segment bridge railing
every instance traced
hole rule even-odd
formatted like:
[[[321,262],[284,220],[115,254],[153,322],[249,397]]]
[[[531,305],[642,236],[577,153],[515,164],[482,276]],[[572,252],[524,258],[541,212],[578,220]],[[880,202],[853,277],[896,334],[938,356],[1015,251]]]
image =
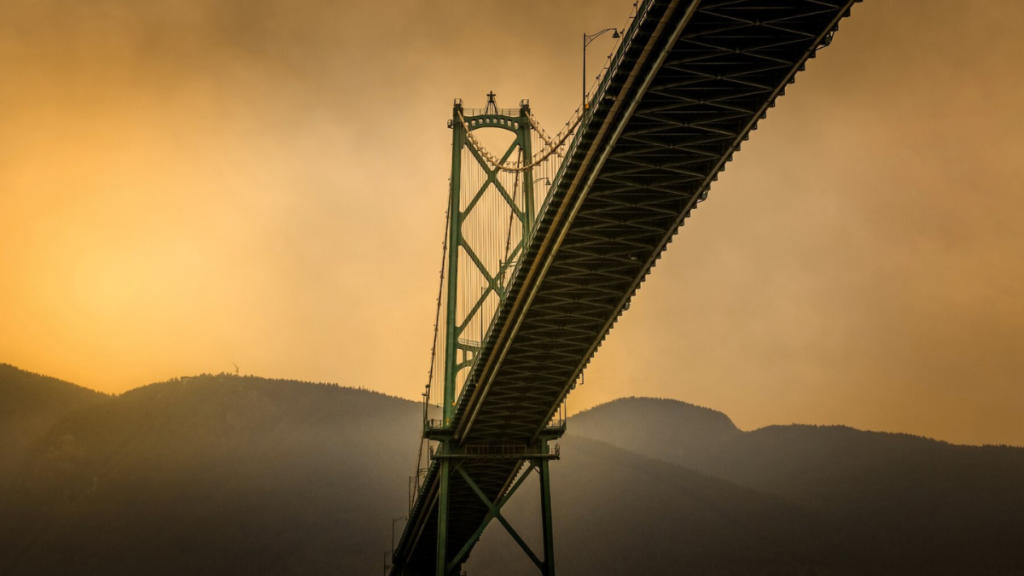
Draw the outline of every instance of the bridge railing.
[[[570,142],[565,155],[567,161],[563,162],[554,179],[553,188],[561,183],[569,160],[574,156],[581,142],[582,137],[593,118],[596,111],[601,108],[609,86],[619,69],[626,54],[631,46],[639,27],[648,16],[653,0],[644,0],[636,9],[636,13],[630,16],[632,21],[626,27],[621,39],[613,54],[609,59],[609,63],[595,81],[588,93],[592,95],[587,102],[590,106],[584,105],[577,109],[573,116],[582,115],[579,128]],[[541,214],[545,213],[548,207],[546,202],[542,207]]]
[[[448,449],[439,449],[431,448],[430,454],[431,460],[448,459],[473,460],[477,459],[484,460],[515,460],[560,459],[560,447],[556,442],[547,450],[542,450],[540,444],[483,444],[479,445],[471,444],[459,447],[449,445]]]

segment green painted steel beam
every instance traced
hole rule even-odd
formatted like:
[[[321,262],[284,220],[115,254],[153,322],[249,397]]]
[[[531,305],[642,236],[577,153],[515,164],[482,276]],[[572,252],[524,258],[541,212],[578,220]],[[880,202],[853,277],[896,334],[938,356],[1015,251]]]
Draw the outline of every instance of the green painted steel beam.
[[[495,504],[491,502],[483,492],[460,466],[457,470],[467,484],[488,508],[490,515],[501,523],[509,534],[537,566],[540,570],[545,571],[544,562],[539,559],[506,519],[501,515],[500,510]]]
[[[497,167],[491,168],[475,149],[470,146],[470,151],[487,175],[487,179],[474,195],[463,214],[466,215],[474,208],[479,201],[489,185],[493,184],[503,198],[512,210],[521,221],[525,218],[524,211],[519,208],[515,203],[514,199],[510,197],[507,191],[497,178],[500,169]],[[522,149],[522,144],[519,139],[515,139],[511,144],[500,161],[503,165],[517,149]]]
[[[549,459],[545,458],[538,463],[540,479],[540,492],[542,519],[544,554],[544,566],[542,570],[544,576],[555,576],[553,525],[553,517],[550,484]],[[542,453],[548,453],[548,442],[542,441]]]
[[[438,509],[438,523],[437,542],[436,565],[436,574],[439,576],[447,576],[447,565],[446,561],[447,547],[448,517],[448,511],[450,483],[450,468],[451,464],[449,460],[444,460],[440,464],[441,468],[440,489]]]
[[[495,517],[490,508],[485,518],[477,529],[447,566],[449,571],[457,565],[479,539],[494,517]],[[523,472],[515,483],[500,500],[495,507],[499,510],[507,503],[512,496],[525,481],[531,472],[537,468],[531,464],[529,468]]]
[[[532,169],[525,172],[523,185],[524,197],[524,211],[525,217],[522,221],[523,229],[522,237],[524,240],[530,237],[534,224],[535,214]],[[532,158],[531,124],[529,118],[530,111],[529,105],[521,106],[518,134],[518,138],[525,158],[530,162]]]
[[[461,226],[462,216],[460,212],[461,172],[461,151],[465,143],[462,123],[458,121],[461,115],[462,104],[456,104],[453,109],[453,126],[452,165],[450,184],[449,213],[450,213],[448,249],[448,282],[447,299],[445,360],[443,406],[442,410],[444,424],[449,426],[454,410],[456,375],[456,349],[458,334],[455,330],[458,299],[458,257],[461,240]]]

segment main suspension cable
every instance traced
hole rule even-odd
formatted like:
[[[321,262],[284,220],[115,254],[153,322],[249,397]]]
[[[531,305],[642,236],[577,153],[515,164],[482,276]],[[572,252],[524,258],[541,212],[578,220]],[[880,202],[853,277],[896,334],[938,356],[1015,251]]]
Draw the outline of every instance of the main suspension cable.
[[[469,143],[492,167],[505,172],[523,172],[540,164],[553,155],[558,153],[560,149],[571,136],[582,121],[583,115],[579,113],[574,121],[565,129],[557,142],[548,139],[545,132],[542,137],[547,145],[539,157],[531,158],[529,163],[523,166],[521,162],[510,165],[504,163],[492,154],[481,144],[477,140],[473,134],[461,111],[459,111],[459,119],[462,124]],[[540,126],[529,115],[531,126]]]

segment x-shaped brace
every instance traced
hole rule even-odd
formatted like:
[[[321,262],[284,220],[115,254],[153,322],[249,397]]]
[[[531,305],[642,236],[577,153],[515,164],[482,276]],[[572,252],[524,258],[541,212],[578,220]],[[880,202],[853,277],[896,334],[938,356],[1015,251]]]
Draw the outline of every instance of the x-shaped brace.
[[[537,468],[535,464],[531,463],[528,469],[522,473],[510,489],[496,504],[491,502],[463,468],[460,464],[456,469],[462,478],[488,508],[488,513],[477,530],[448,565],[446,570],[450,572],[463,559],[475,542],[479,539],[491,520],[496,518],[539,569],[543,572],[545,568],[545,562],[539,559],[503,516],[500,511],[533,470]]]

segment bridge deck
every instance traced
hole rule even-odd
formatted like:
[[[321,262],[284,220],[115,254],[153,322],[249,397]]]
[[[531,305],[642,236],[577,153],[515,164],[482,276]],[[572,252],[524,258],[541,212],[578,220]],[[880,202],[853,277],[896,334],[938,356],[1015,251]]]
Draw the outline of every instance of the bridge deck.
[[[500,309],[497,324],[462,392],[452,424],[458,445],[534,442],[685,219],[759,121],[818,48],[826,45],[855,0],[647,0],[641,5],[592,103],[592,115],[579,127],[508,297]],[[434,572],[436,550],[438,465],[432,463],[395,555],[395,574],[426,574]],[[457,475],[451,483],[448,558],[456,555],[484,519],[488,509]],[[506,491],[522,467],[522,460],[472,460],[462,464],[484,492],[495,501]]]

